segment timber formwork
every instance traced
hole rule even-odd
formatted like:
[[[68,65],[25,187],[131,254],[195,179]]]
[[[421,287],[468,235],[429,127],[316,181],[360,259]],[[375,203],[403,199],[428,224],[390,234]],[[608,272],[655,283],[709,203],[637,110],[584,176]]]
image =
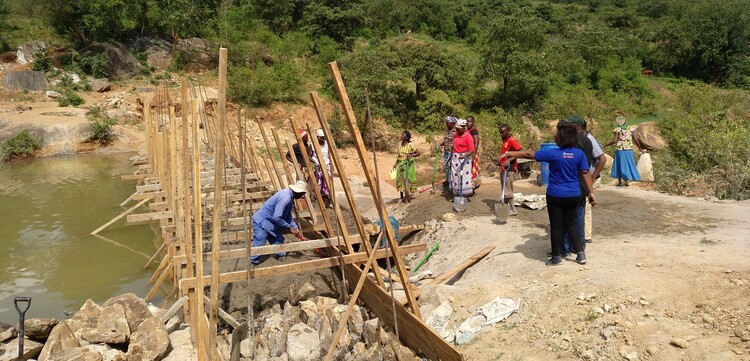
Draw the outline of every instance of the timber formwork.
[[[336,62],[329,64],[329,70],[373,200],[383,225],[380,236],[386,240],[387,248],[373,249],[356,203],[354,195],[319,98],[315,91],[309,95],[316,114],[316,127],[309,127],[310,120],[290,119],[287,124],[295,139],[282,139],[275,128],[268,132],[258,120],[247,119],[242,110],[236,110],[236,119],[228,119],[226,96],[227,49],[219,50],[219,86],[217,99],[210,98],[202,85],[182,80],[178,103],[174,100],[166,85],[160,86],[143,98],[147,153],[137,161],[139,171],[122,179],[138,179],[140,184],[128,201],[139,202],[118,218],[147,203],[151,212],[127,215],[128,222],[159,222],[163,244],[145,266],[157,265],[150,282],[154,285],[145,298],[151,299],[167,287],[166,303],[176,299],[168,314],[183,310],[185,323],[190,324],[191,335],[199,360],[235,359],[237,355],[220,355],[216,342],[218,317],[237,330],[245,327],[219,308],[219,285],[234,282],[255,282],[258,278],[335,267],[342,269],[349,288],[341,291],[350,296],[349,307],[341,323],[343,327],[354,303],[360,301],[391,328],[397,330],[401,342],[433,360],[463,360],[462,355],[423,323],[416,301],[418,292],[412,287],[402,258],[403,254],[426,251],[425,244],[399,246],[384,203],[377,191],[377,180]],[[251,248],[251,216],[275,192],[304,177],[293,155],[291,164],[285,161],[285,155],[295,143],[304,149],[298,130],[308,130],[315,154],[322,154],[313,136],[317,127],[324,131],[334,172],[338,175],[346,200],[336,199],[333,179],[323,172],[331,194],[332,216],[327,212],[318,188],[311,183],[307,197],[295,202],[295,218],[309,241]],[[284,252],[308,251],[321,248],[326,255],[316,259],[266,267],[260,266],[237,272],[219,272],[221,262]],[[390,258],[394,273],[388,276],[402,284],[404,289],[403,299],[395,300],[388,291],[380,270],[367,278],[368,269],[377,266],[374,259]],[[349,232],[341,201],[347,203],[357,233]],[[304,167],[312,169],[311,159],[303,152]],[[338,340],[335,340],[325,359],[332,357]],[[263,146],[257,147],[253,140],[259,135]]]

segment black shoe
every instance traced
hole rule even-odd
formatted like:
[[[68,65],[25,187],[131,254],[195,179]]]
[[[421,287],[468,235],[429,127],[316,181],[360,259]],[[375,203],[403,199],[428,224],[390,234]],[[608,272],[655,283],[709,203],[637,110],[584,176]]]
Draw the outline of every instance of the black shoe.
[[[551,258],[546,261],[545,260],[545,265],[548,266],[557,266],[562,264],[563,262],[561,257],[559,256],[552,256]]]
[[[588,243],[593,243],[593,240],[591,239],[586,239],[585,242]]]
[[[587,259],[585,253],[586,252],[578,252],[576,259],[576,262],[583,265],[587,263]]]

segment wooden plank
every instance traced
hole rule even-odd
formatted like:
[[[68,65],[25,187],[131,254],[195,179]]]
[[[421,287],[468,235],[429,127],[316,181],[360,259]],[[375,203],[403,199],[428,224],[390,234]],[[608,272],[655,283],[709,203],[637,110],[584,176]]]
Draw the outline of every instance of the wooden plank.
[[[239,322],[236,320],[230,315],[225,311],[219,307],[218,311],[220,317],[231,326],[235,329],[239,328],[240,326]],[[210,299],[206,296],[204,294],[204,301],[206,301],[210,302]]]
[[[162,188],[161,184],[157,183],[158,184],[147,184],[139,186],[136,186],[136,192],[141,193],[149,192],[153,192],[162,190]]]
[[[147,192],[145,193],[141,193],[133,194],[132,196],[132,200],[136,200],[137,201],[141,200],[145,200],[164,197],[164,192]]]
[[[368,256],[364,252],[360,252],[339,257],[329,257],[320,259],[268,267],[257,267],[252,269],[250,273],[253,278],[273,276],[309,271],[337,266],[342,262],[345,264],[356,263],[361,263],[368,260]],[[240,271],[220,274],[219,282],[222,284],[244,281],[247,277],[247,271]],[[426,245],[422,244],[415,244],[402,247],[402,254],[408,254],[426,251]],[[192,288],[196,286],[197,277],[180,280],[180,289]],[[378,249],[376,259],[391,257],[392,253],[390,249]],[[210,278],[207,276],[203,276],[204,281]]]
[[[188,300],[188,296],[184,295],[177,300],[165,313],[161,318],[161,322],[165,323],[181,308],[186,304]]]
[[[366,279],[363,285],[360,297],[370,311],[392,329],[398,327],[400,339],[403,344],[426,355],[428,359],[436,361],[460,361],[464,360],[463,356],[451,345],[447,343],[429,327],[400,304],[396,304],[393,309],[391,297],[373,281]],[[360,279],[362,272],[356,265],[345,265],[346,277],[352,284]],[[396,320],[394,320],[394,311],[396,315]]]
[[[141,180],[147,177],[147,174],[128,174],[124,175],[121,175],[121,180]]]
[[[328,64],[331,75],[333,79],[333,83],[339,97],[341,105],[345,115],[346,123],[354,140],[354,144],[360,158],[369,187],[385,231],[385,235],[390,247],[394,253],[395,266],[398,272],[399,277],[403,280],[408,280],[408,274],[403,264],[403,259],[400,254],[398,244],[391,224],[389,221],[389,216],[384,204],[377,191],[378,185],[374,170],[368,159],[367,153],[349,98],[336,62],[332,62]],[[416,304],[411,285],[409,282],[404,282],[404,290],[406,295],[410,302],[410,308],[417,319],[421,319],[421,312]]]
[[[166,245],[166,243],[162,243],[162,244],[160,247],[148,261],[145,265],[144,268],[145,269],[149,268],[157,258],[158,255],[165,249]]]
[[[200,177],[193,177],[193,194],[195,226],[194,235],[195,239],[194,243],[196,252],[195,271],[197,282],[197,289],[203,291],[203,274],[204,276],[203,263],[202,228],[202,214],[201,185]],[[198,360],[202,361],[206,360],[206,326],[203,321],[205,316],[204,309],[204,302],[203,297],[195,297],[195,305],[194,309],[199,322],[197,326],[197,350]],[[193,96],[192,101],[192,119],[193,169],[193,174],[200,174],[200,152],[199,131],[198,111],[199,107],[197,99]]]
[[[287,148],[289,153],[290,153],[294,168],[297,174],[297,180],[305,180],[304,171],[300,169],[300,166],[297,161],[293,148],[291,141],[287,139]],[[312,218],[313,224],[317,223],[316,213],[313,208],[309,192],[305,192],[305,201]],[[293,131],[297,131],[294,128]]]
[[[145,213],[133,215],[127,215],[127,223],[135,223],[148,222],[154,220],[167,219],[173,217],[173,213],[170,211],[163,212],[157,212]]]
[[[496,248],[493,246],[489,246],[484,248],[461,263],[442,273],[427,283],[427,285],[439,284],[447,281],[452,278],[457,274],[465,270],[473,265],[493,251]],[[398,300],[400,304],[404,305],[409,302],[405,297]],[[415,291],[415,297],[421,294],[421,288]]]
[[[356,200],[349,181],[343,162],[340,157],[338,151],[334,138],[322,109],[320,100],[316,92],[310,92],[311,100],[321,127],[329,144],[329,150],[333,163],[341,181],[350,210],[359,234],[366,234],[360,213],[356,204]],[[376,274],[376,281],[381,287],[385,287],[382,275]],[[372,247],[367,241],[365,244],[365,252],[369,254],[372,252]],[[341,210],[336,211],[340,213]]]
[[[257,121],[260,132],[268,153],[270,157],[270,162],[274,171],[279,182],[279,189],[283,188],[287,188],[289,185],[282,175],[277,166],[275,160],[274,162],[272,148],[268,140],[267,136],[261,123],[258,119]],[[280,159],[284,160],[283,155]]]
[[[95,230],[90,233],[90,234],[94,235],[98,233],[102,230],[106,228],[117,221],[130,213],[148,201],[149,200],[142,200],[142,201],[130,208],[123,212]]]

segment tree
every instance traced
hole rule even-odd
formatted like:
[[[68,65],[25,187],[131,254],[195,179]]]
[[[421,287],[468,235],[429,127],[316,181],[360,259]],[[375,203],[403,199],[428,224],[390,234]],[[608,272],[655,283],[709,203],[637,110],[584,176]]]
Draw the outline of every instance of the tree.
[[[134,23],[127,21],[124,13],[125,5],[124,0],[53,0],[48,3],[52,25],[59,31],[68,35],[80,46],[84,46],[93,41],[101,41],[120,39],[126,31],[131,30]]]
[[[352,49],[354,44],[354,37],[355,31],[361,29],[365,24],[365,18],[366,12],[363,0],[346,1],[348,0],[311,0],[304,10],[304,14],[300,25],[314,37],[328,36],[341,44],[347,49]]]
[[[548,67],[543,51],[546,41],[545,31],[548,23],[537,16],[532,8],[512,5],[506,5],[501,8],[501,15],[497,16],[490,24],[484,35],[480,48],[483,65],[487,76],[498,81],[500,85],[500,96],[506,101],[532,103],[545,91],[545,72]]]

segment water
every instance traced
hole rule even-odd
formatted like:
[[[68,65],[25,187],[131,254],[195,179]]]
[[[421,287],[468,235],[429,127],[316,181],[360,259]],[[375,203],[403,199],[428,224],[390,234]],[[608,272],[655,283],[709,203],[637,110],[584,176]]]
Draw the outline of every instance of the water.
[[[135,181],[121,181],[120,174],[131,174],[136,170],[127,159],[133,154],[113,155],[84,155],[44,158],[31,161],[0,163],[0,322],[14,324],[18,322],[18,314],[12,301],[15,296],[32,296],[31,306],[25,317],[51,317],[60,319],[78,310],[88,298],[100,304],[115,295],[131,292],[143,297],[149,289],[148,280],[154,270],[143,270],[144,265],[155,251],[154,235],[148,225],[128,225],[124,218],[99,233],[105,240],[88,234],[95,229],[107,222],[126,209],[118,206],[135,190]]]

